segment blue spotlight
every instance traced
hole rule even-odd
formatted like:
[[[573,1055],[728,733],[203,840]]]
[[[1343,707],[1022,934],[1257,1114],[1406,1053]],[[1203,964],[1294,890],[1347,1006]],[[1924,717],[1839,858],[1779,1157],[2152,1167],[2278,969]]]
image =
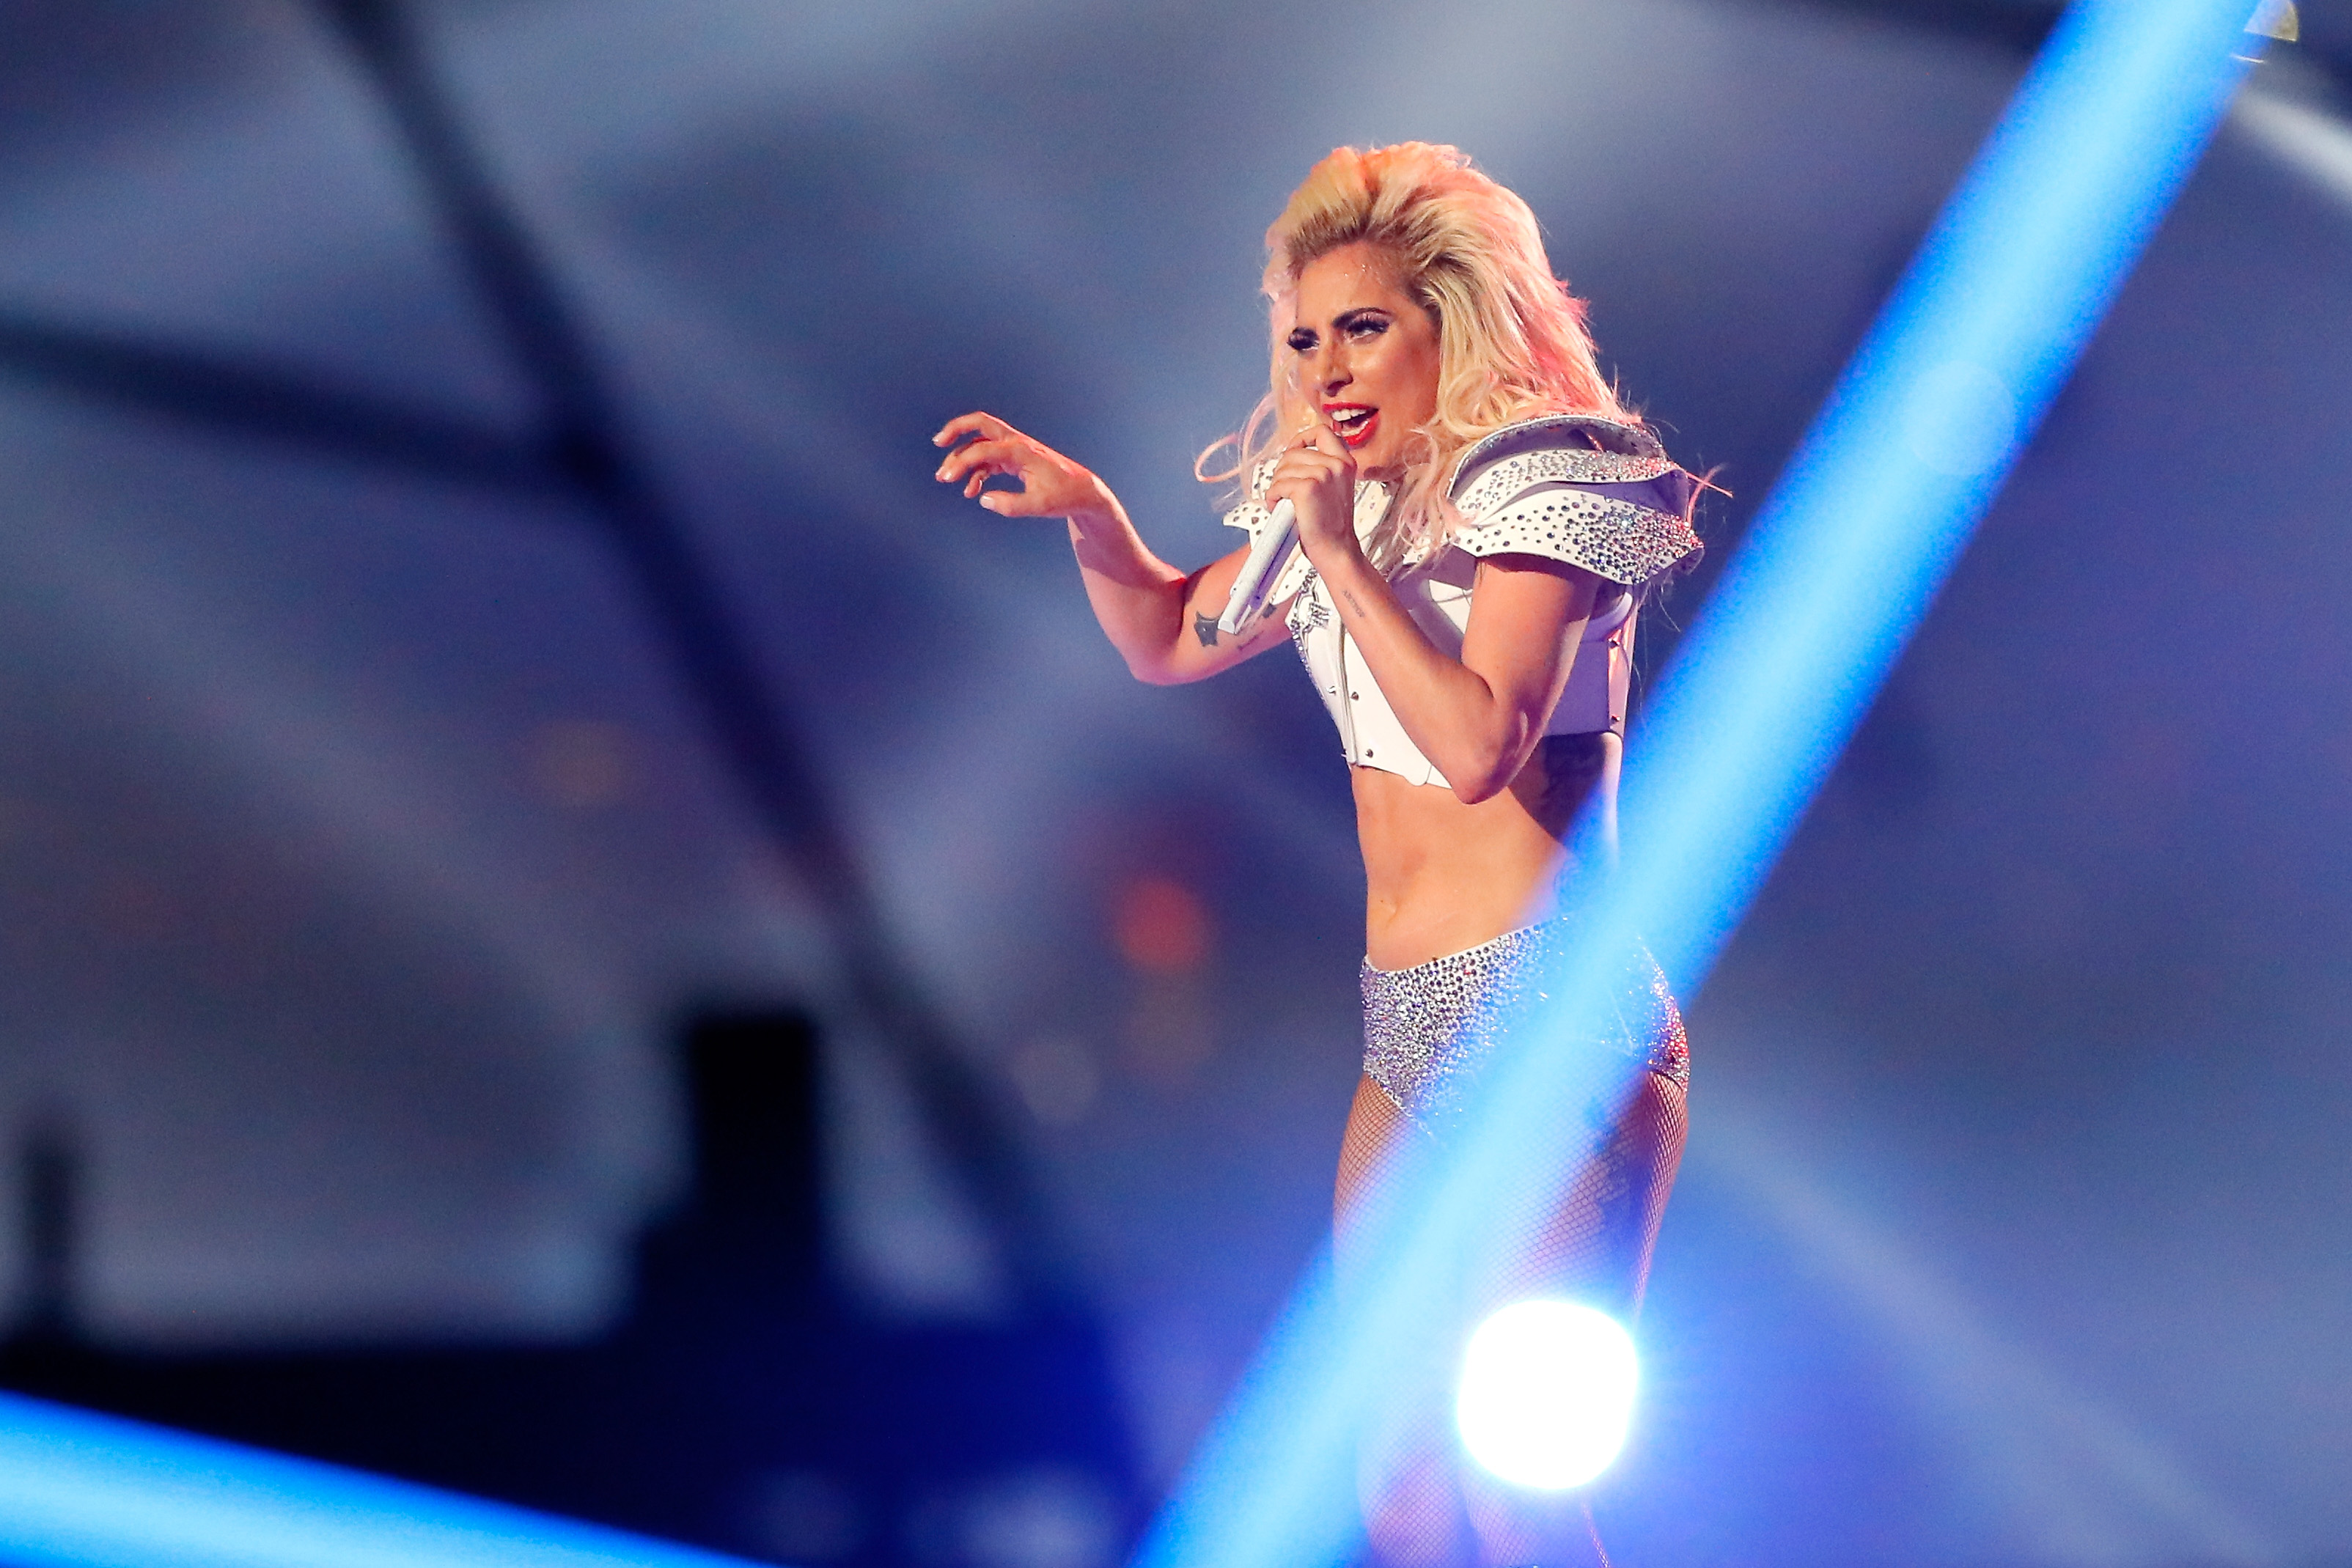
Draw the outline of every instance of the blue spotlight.
[[[1339,1303],[1318,1270],[1295,1298],[1140,1552],[1140,1568],[1319,1568],[1343,1559],[1356,1540],[1355,1445],[1425,1346],[1447,1332],[1450,1291],[1504,1245],[1497,1195],[1591,1153],[1564,1134],[1562,1112],[1622,1092],[1627,1069],[1574,1046],[1605,995],[1612,961],[1640,934],[1683,989],[1696,988],[2209,138],[2246,65],[2237,52],[2251,0],[2079,0],[2068,11],[1805,440],[1659,688],[1627,765],[1622,869],[1583,949],[1568,955],[1544,988],[1556,1002],[1496,1058],[1449,1155],[1419,1154],[1384,1195],[1378,1234],[1366,1238],[1361,1293]]]
[[[1561,1300],[1537,1299],[1514,1303],[1493,1313],[1473,1334],[1466,1348],[1456,1396],[1456,1424],[1465,1447],[1480,1464],[1507,1483],[1549,1492],[1584,1485],[1612,1463],[1622,1447],[1637,1390],[1638,1362],[1632,1338],[1615,1320],[1591,1307]]]
[[[753,1568],[742,1560],[379,1477],[11,1395],[0,1395],[0,1561],[32,1568]]]

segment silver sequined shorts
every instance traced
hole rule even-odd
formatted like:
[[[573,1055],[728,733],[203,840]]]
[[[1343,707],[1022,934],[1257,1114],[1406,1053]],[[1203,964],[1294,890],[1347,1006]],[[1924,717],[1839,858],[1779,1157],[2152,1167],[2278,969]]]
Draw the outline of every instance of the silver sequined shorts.
[[[1465,1082],[1512,1026],[1542,994],[1537,988],[1548,960],[1562,949],[1579,928],[1570,915],[1511,932],[1478,946],[1399,970],[1381,970],[1364,963],[1361,977],[1365,1032],[1364,1072],[1414,1122],[1434,1134],[1459,1119]],[[1633,1059],[1647,1070],[1688,1086],[1688,1047],[1682,1019],[1663,974],[1646,950],[1637,949],[1612,991],[1613,1019],[1598,1041]]]

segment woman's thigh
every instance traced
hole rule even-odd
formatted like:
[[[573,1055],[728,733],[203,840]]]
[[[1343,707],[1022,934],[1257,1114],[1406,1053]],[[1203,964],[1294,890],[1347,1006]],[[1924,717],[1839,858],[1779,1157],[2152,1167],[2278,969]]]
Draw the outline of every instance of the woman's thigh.
[[[1582,1143],[1587,1116],[1604,1123],[1594,1155],[1565,1169],[1539,1160],[1530,1164],[1523,1188],[1496,1195],[1508,1219],[1513,1241],[1482,1280],[1462,1281],[1466,1309],[1490,1308],[1510,1299],[1539,1293],[1568,1296],[1629,1318],[1638,1311],[1660,1222],[1683,1153],[1686,1129],[1685,1090],[1674,1079],[1638,1071],[1616,1104],[1603,1112],[1563,1111],[1561,1136]],[[1335,1186],[1335,1250],[1343,1282],[1352,1271],[1352,1235],[1376,1197],[1382,1172],[1406,1141],[1426,1137],[1369,1078],[1360,1080],[1346,1130]]]
[[[1382,1167],[1406,1138],[1416,1135],[1414,1128],[1391,1098],[1368,1075],[1360,1078],[1347,1123],[1335,1184],[1334,1221],[1344,1229],[1370,1195]]]
[[[1383,1568],[1457,1568],[1463,1564],[1605,1563],[1574,1498],[1531,1499],[1489,1483],[1458,1453],[1446,1415],[1448,1388],[1461,1335],[1485,1313],[1512,1300],[1542,1293],[1584,1301],[1629,1322],[1638,1307],[1658,1226],[1685,1145],[1684,1090],[1675,1081],[1641,1071],[1613,1105],[1588,1113],[1563,1111],[1561,1136],[1583,1144],[1587,1116],[1604,1124],[1597,1150],[1571,1168],[1530,1175],[1522,1191],[1500,1194],[1516,1238],[1484,1278],[1454,1281],[1455,1333],[1434,1337],[1425,1358],[1403,1357],[1396,1365],[1389,1397],[1365,1430],[1359,1455],[1360,1494],[1374,1561]],[[1349,1119],[1335,1188],[1335,1261],[1343,1291],[1360,1276],[1353,1239],[1379,1199],[1381,1172],[1407,1141],[1426,1138],[1375,1083],[1360,1080]]]
[[[1567,1170],[1531,1173],[1523,1193],[1496,1195],[1513,1208],[1513,1239],[1486,1280],[1472,1284],[1473,1306],[1481,1312],[1532,1295],[1559,1296],[1603,1309],[1630,1325],[1641,1304],[1659,1228],[1684,1150],[1686,1129],[1685,1089],[1672,1078],[1638,1071],[1612,1113],[1599,1116],[1598,1145],[1591,1155]]]

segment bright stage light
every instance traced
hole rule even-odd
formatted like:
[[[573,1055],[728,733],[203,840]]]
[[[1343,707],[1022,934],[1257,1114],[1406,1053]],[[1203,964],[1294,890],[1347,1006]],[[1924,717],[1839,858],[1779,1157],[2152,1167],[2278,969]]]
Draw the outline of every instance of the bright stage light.
[[[1500,1266],[1514,1213],[1497,1198],[1591,1157],[1596,1139],[1571,1131],[1560,1108],[1605,1103],[1633,1069],[1587,1046],[1637,934],[1685,991],[1701,979],[2198,156],[2246,68],[2242,36],[2251,0],[2074,0],[1779,484],[1658,685],[1625,766],[1622,869],[1573,949],[1543,979],[1550,1002],[1496,1056],[1448,1147],[1418,1149],[1386,1181],[1378,1217],[1360,1235],[1359,1288],[1342,1298],[1318,1270],[1297,1294],[1139,1552],[1136,1568],[1331,1568],[1358,1548],[1358,1443],[1398,1398],[1399,1375],[1448,1318],[1460,1280]],[[1606,848],[1586,836],[1578,851],[1602,863]]]
[[[0,1392],[0,1562],[29,1568],[755,1568],[742,1559],[375,1475]]]
[[[1587,1483],[1614,1460],[1625,1439],[1638,1380],[1638,1360],[1631,1337],[1618,1322],[1593,1308],[1565,1301],[1538,1299],[1518,1302],[1495,1312],[1475,1332],[1466,1349],[1457,1393],[1456,1421],[1464,1444],[1474,1458],[1500,1479],[1532,1490],[1560,1490]]]

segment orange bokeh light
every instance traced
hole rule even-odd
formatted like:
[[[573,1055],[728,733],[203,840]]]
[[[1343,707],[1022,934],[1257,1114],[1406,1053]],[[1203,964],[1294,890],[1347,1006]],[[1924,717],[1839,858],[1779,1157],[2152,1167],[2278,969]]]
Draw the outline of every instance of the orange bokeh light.
[[[1207,957],[1213,938],[1213,923],[1201,897],[1181,883],[1165,876],[1145,873],[1128,882],[1119,889],[1114,903],[1113,936],[1118,951],[1133,967],[1149,973],[1172,975],[1196,970]]]

